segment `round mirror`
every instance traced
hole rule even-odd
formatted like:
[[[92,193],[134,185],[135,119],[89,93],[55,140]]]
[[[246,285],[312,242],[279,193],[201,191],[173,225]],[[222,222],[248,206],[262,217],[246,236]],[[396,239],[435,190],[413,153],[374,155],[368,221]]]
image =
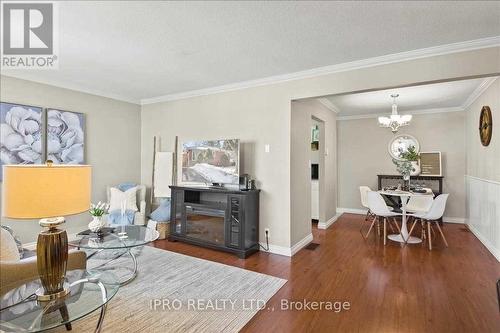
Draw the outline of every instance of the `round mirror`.
[[[391,157],[398,160],[402,160],[401,155],[402,154],[408,151],[411,146],[415,146],[415,150],[418,154],[420,148],[417,139],[410,135],[405,134],[401,134],[394,137],[389,143],[388,149]]]

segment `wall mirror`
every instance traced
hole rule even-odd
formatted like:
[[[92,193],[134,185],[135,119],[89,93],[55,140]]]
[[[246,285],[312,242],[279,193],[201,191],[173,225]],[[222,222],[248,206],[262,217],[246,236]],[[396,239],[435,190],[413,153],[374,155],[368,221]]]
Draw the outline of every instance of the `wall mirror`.
[[[402,134],[394,137],[389,143],[388,149],[391,157],[398,160],[402,160],[400,156],[407,151],[409,147],[414,146],[417,153],[419,152],[420,148],[418,140],[414,137],[410,135],[406,134]]]

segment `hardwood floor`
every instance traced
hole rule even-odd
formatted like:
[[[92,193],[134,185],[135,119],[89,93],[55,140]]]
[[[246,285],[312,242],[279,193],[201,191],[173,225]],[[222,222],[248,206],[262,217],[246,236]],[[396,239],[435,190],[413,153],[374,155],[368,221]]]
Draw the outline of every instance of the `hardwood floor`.
[[[500,277],[500,264],[463,225],[445,224],[443,230],[451,247],[445,248],[439,236],[433,240],[433,251],[429,251],[423,244],[404,247],[390,240],[384,248],[381,238],[377,238],[374,232],[366,242],[360,235],[359,227],[364,216],[344,213],[328,230],[319,230],[313,227],[314,242],[321,244],[314,250],[303,249],[292,258],[260,252],[245,260],[239,259],[235,256],[178,242],[156,241],[153,246],[287,279],[288,281],[268,303],[266,309],[262,310],[244,327],[243,332],[404,332],[500,332],[500,314],[497,299],[496,282]],[[350,310],[337,313],[330,311],[280,311],[281,299],[319,301],[346,301],[350,303]]]

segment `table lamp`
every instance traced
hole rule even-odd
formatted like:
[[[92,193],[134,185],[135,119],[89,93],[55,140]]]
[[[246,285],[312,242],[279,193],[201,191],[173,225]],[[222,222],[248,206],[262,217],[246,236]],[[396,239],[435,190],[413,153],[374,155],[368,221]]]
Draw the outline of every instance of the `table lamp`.
[[[21,219],[40,219],[39,224],[43,227],[48,228],[38,234],[37,247],[37,267],[43,289],[37,291],[37,300],[44,301],[65,297],[70,291],[64,283],[68,257],[68,241],[66,231],[57,227],[66,221],[62,216],[80,213],[88,210],[90,205],[91,167],[87,165],[53,165],[50,161],[45,165],[3,165],[2,214],[6,218]]]

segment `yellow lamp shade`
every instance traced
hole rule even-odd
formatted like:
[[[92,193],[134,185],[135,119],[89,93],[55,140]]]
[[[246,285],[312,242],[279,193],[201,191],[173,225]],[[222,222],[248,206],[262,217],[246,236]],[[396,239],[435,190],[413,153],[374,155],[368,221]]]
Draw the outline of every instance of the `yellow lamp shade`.
[[[91,166],[87,165],[5,165],[3,169],[2,206],[2,215],[9,218],[27,219],[52,217],[69,215],[83,212],[89,209],[91,194]]]

